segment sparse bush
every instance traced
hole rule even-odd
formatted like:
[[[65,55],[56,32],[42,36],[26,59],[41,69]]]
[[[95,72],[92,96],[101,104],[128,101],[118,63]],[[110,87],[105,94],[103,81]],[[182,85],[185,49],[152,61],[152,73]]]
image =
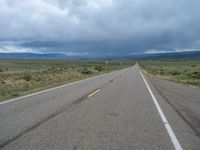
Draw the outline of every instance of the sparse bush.
[[[29,73],[27,73],[23,75],[22,78],[23,79],[27,81],[29,81],[33,78],[32,77]]]
[[[83,74],[88,74],[86,75],[92,74],[92,71],[87,69],[88,68],[83,68],[81,72]]]
[[[3,72],[3,69],[0,68],[0,72]]]
[[[196,67],[196,65],[194,64],[190,67]]]
[[[140,65],[142,68],[146,66],[142,64]]]
[[[160,72],[161,75],[164,75],[165,73],[162,69]]]
[[[187,73],[188,76],[192,78],[195,78],[200,79],[200,71],[195,71]]]
[[[170,73],[174,76],[176,75],[180,75],[182,73],[178,72],[180,71],[174,70]]]
[[[165,70],[162,68],[160,68],[160,74],[163,75],[165,74]]]
[[[15,92],[10,95],[14,97],[19,96],[19,95],[20,94]]]
[[[99,72],[103,71],[104,69],[104,67],[100,66],[96,66],[95,69],[96,70]]]
[[[0,79],[0,84],[5,84],[4,80]]]

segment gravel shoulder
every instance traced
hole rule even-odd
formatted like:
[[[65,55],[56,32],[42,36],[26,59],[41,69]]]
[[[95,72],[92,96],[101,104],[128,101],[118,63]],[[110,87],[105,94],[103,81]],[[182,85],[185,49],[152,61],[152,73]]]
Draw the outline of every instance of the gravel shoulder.
[[[177,83],[160,79],[150,76],[148,76],[148,78],[159,93],[164,99],[179,115],[187,124],[193,130],[196,135],[200,137],[200,93],[200,89],[197,87],[190,86],[179,83]]]

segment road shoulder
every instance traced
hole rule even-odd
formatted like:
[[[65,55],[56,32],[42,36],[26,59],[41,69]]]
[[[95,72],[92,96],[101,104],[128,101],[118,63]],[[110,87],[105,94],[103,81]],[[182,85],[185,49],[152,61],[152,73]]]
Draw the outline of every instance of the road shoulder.
[[[200,139],[198,135],[194,131],[185,121],[175,109],[167,102],[165,97],[160,93],[156,87],[155,82],[153,85],[153,81],[152,78],[146,75],[145,76],[145,77],[148,83],[158,102],[163,111],[171,126],[177,137],[183,148],[184,149],[191,149],[198,150],[200,146],[199,139]],[[161,89],[159,90],[163,90],[165,89]],[[165,81],[168,82],[170,81]],[[173,83],[176,84],[178,83]],[[183,98],[184,100],[184,97]]]

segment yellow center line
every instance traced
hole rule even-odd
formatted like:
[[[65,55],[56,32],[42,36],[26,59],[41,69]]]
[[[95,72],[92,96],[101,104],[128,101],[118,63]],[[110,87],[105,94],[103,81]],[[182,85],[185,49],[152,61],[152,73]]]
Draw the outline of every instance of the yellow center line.
[[[113,82],[117,80],[119,78],[115,78],[114,77]]]
[[[101,90],[99,89],[95,90],[95,91],[91,93],[87,96],[88,98],[95,95],[96,94]]]
[[[110,81],[111,82],[113,82],[117,80],[117,78],[115,78]]]

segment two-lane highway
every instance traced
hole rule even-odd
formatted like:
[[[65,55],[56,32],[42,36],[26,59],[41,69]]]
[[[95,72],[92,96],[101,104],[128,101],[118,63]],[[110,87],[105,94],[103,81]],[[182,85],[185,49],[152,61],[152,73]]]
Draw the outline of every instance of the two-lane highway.
[[[190,147],[186,141],[187,137],[180,136],[182,132],[187,132],[185,135],[193,136],[188,129],[188,126],[182,127],[180,131],[174,122],[169,122],[175,117],[178,123],[182,122],[181,118],[156,94],[154,96],[155,88],[151,90],[152,86],[144,76],[140,72],[138,65],[132,67],[95,77],[56,88],[37,93],[0,104],[0,148],[5,149],[27,150],[28,149],[42,149],[53,150],[60,149],[66,150],[75,149],[94,150],[98,149],[102,150],[109,149],[119,150],[130,149],[167,149],[181,149],[185,147]],[[191,145],[191,149],[198,149],[200,145],[194,140],[195,145]],[[193,138],[198,140],[199,136]]]

